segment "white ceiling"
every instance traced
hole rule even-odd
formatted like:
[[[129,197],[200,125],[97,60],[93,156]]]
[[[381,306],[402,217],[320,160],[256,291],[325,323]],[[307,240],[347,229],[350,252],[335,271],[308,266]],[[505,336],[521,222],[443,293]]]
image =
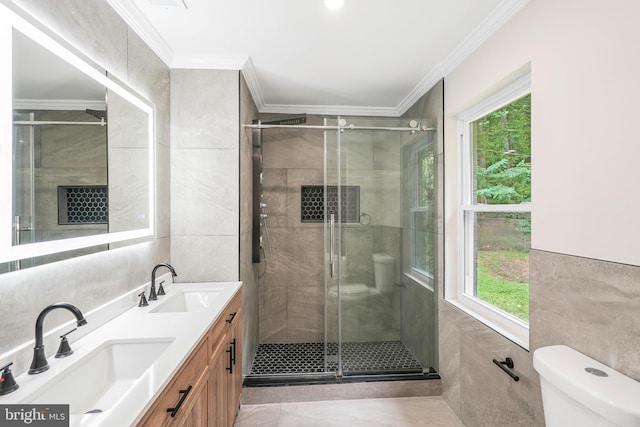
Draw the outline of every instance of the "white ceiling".
[[[180,7],[182,0],[165,0],[178,3],[177,7],[156,6],[157,0],[107,0],[171,68],[242,69],[260,112],[303,112],[321,114],[344,114],[396,116],[400,115],[525,4],[528,0],[347,0],[342,10],[332,11],[325,8],[322,0],[183,0],[188,8]]]

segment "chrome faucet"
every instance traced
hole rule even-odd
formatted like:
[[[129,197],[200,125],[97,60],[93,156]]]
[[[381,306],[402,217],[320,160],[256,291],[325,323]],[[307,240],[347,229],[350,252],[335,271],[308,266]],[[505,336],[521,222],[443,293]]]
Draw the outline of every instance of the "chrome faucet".
[[[148,299],[149,301],[158,300],[157,295],[165,295],[165,292],[162,286],[162,283],[160,283],[157,294],[155,287],[155,275],[158,268],[162,267],[166,267],[172,272],[172,277],[176,277],[177,275],[174,269],[170,264],[166,263],[160,263],[155,266],[152,271],[151,282],[151,286],[149,295]]]
[[[49,305],[37,316],[35,331],[35,343],[33,359],[28,374],[37,374],[45,371],[50,368],[45,355],[43,340],[43,326],[44,320],[47,314],[55,309],[62,308],[69,310],[73,313],[77,320],[77,326],[79,327],[88,324],[82,313],[78,308],[71,304],[66,302],[60,302]]]

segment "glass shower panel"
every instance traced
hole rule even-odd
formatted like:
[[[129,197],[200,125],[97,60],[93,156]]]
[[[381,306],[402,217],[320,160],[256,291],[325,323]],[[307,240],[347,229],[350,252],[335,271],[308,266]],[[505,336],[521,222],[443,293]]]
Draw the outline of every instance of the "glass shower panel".
[[[35,130],[34,126],[14,125],[13,130],[13,176],[14,188],[12,205],[13,209],[13,245],[31,243],[35,241],[33,221],[35,214],[35,171],[34,134]],[[33,113],[21,112],[14,112],[14,119],[22,121],[33,121]],[[15,269],[31,266],[32,260],[23,260],[13,263]]]
[[[338,187],[338,210],[334,243],[337,248],[337,281],[328,292],[328,305],[332,305],[332,297],[337,293],[338,325],[339,361],[342,375],[422,373],[422,365],[405,344],[403,338],[402,287],[401,277],[402,243],[402,181],[403,177],[402,146],[423,133],[396,129],[409,127],[410,119],[368,118],[347,117],[345,130],[339,134],[336,166]]]
[[[339,184],[340,158],[339,152],[341,133],[336,130],[325,130],[324,135],[324,170],[323,203],[325,263],[326,268],[324,277],[325,283],[325,340],[324,345],[325,371],[334,372],[341,376],[340,355],[340,324],[338,290],[340,266],[339,261],[340,236],[339,231],[340,212],[335,210],[337,202],[335,192]],[[324,118],[324,126],[337,126],[337,120]]]

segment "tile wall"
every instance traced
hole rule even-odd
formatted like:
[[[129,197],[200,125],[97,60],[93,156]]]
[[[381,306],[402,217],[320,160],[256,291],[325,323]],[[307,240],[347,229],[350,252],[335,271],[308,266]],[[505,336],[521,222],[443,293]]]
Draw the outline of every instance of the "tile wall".
[[[324,185],[324,133],[317,130],[272,129],[263,131],[264,157],[265,199],[269,213],[268,224],[272,249],[267,262],[260,264],[260,342],[316,342],[324,340],[325,321],[324,306],[324,237],[323,223],[301,223],[301,185]],[[361,283],[374,287],[372,253],[384,251],[400,259],[400,229],[399,225],[400,187],[399,144],[395,145],[397,152],[390,152],[383,143],[372,138],[371,133],[355,133],[349,136],[349,151],[342,156],[349,171],[346,185],[360,185],[360,209],[373,217],[370,225],[348,224],[343,228],[342,245],[350,256],[341,261],[342,273],[346,283]],[[348,339],[361,340],[380,339],[382,331],[388,331],[387,339],[398,339],[400,326],[396,308],[399,303],[396,297],[381,298],[380,306],[369,304],[356,315],[344,317]],[[336,331],[334,309],[329,300],[328,331]],[[308,116],[307,124],[323,125],[323,117]],[[374,316],[372,310],[381,313],[377,308],[384,307],[389,316]],[[379,325],[381,317],[387,318]]]
[[[259,264],[252,264],[252,233],[253,229],[252,218],[253,197],[252,142],[252,132],[242,125],[249,124],[258,117],[257,109],[242,74],[240,79],[240,212],[240,279],[243,283],[243,330],[242,334],[243,340],[243,372],[249,373],[258,342],[258,309],[259,292],[258,287],[258,272]]]
[[[171,134],[172,138],[171,167],[171,254],[172,262],[179,275],[177,279],[182,282],[209,281],[230,281],[239,280],[240,181],[239,110],[239,72],[231,70],[213,70],[171,69]]]
[[[436,226],[433,237],[437,244],[437,252],[436,272],[433,283],[433,291],[425,289],[422,285],[407,276],[403,277],[403,284],[401,302],[402,308],[402,338],[405,345],[414,352],[425,367],[432,367],[439,371],[442,362],[447,360],[448,356],[438,352],[441,339],[438,332],[439,316],[439,296],[443,294],[444,239],[442,213],[443,205],[444,156],[443,151],[444,132],[443,127],[444,103],[444,81],[441,80],[404,113],[403,117],[420,119],[425,118],[434,120],[437,127],[435,157],[436,170],[435,177],[436,181],[437,209],[435,220]],[[403,233],[403,250],[405,254],[411,253],[410,218],[405,217],[402,221],[406,224]]]

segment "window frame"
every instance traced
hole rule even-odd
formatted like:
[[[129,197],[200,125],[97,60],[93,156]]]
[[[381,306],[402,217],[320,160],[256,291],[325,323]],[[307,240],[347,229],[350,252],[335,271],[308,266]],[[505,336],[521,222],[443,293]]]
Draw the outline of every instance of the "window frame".
[[[475,281],[476,261],[474,246],[475,232],[474,222],[476,214],[480,212],[532,212],[532,203],[512,204],[476,204],[473,199],[473,185],[474,173],[471,123],[531,93],[531,80],[529,72],[464,112],[458,116],[459,154],[459,186],[457,207],[458,211],[458,244],[457,265],[458,277],[456,286],[447,287],[445,296],[447,300],[480,321],[525,349],[529,349],[529,324],[522,320],[468,293]]]
[[[409,163],[410,173],[410,182],[409,187],[411,192],[409,196],[411,201],[409,209],[410,219],[410,231],[411,229],[410,244],[411,256],[408,268],[403,274],[430,290],[434,292],[435,271],[427,271],[417,267],[415,262],[417,253],[416,236],[416,229],[415,214],[421,212],[429,215],[433,215],[433,209],[426,206],[419,205],[420,197],[420,176],[421,168],[420,166],[421,154],[433,149],[434,142],[430,139],[426,139],[424,143],[422,141],[414,144],[411,148]],[[434,158],[433,172],[435,181],[435,175],[436,171],[435,166],[436,159]]]

